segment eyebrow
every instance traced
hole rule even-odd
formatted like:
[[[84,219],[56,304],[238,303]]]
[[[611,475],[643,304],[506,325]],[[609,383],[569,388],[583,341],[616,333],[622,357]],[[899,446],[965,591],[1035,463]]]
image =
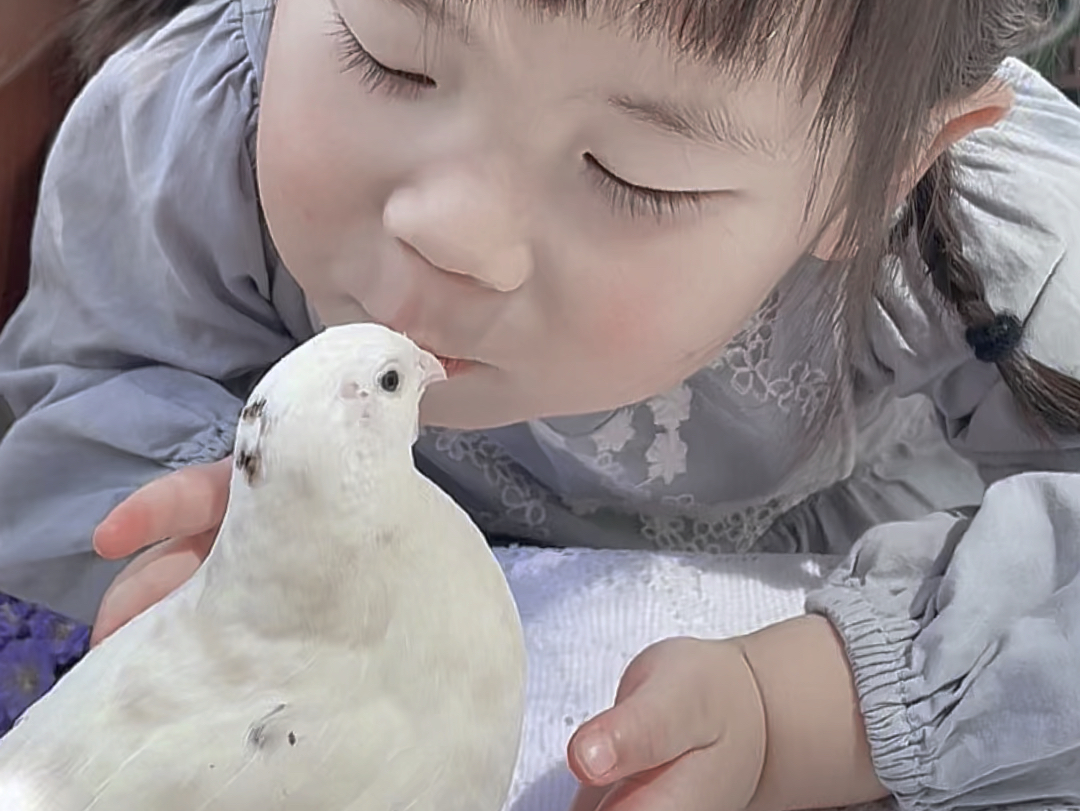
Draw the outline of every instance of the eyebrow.
[[[451,30],[464,42],[468,42],[468,28],[464,16],[456,9],[451,7],[449,0],[393,0],[399,5],[411,12],[422,20],[439,28]]]
[[[757,133],[751,128],[738,121],[730,112],[721,108],[707,109],[690,106],[670,99],[637,99],[621,95],[609,98],[609,103],[614,109],[658,130],[707,146],[720,146],[745,154],[776,158],[782,150],[776,142]],[[440,28],[452,30],[467,44],[469,39],[467,22],[459,10],[451,5],[451,0],[392,0],[427,22]]]
[[[773,140],[763,137],[738,120],[728,111],[722,108],[707,109],[694,107],[668,99],[635,99],[625,96],[617,96],[609,99],[609,104],[620,112],[664,132],[708,146],[721,146],[743,153],[776,157],[780,151],[779,145]]]

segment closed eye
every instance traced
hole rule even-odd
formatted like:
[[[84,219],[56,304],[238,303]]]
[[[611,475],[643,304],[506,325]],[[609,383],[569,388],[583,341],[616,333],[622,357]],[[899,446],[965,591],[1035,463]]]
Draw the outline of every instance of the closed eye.
[[[628,214],[631,218],[651,216],[659,220],[681,214],[687,211],[699,211],[705,202],[726,192],[698,191],[678,191],[655,189],[634,184],[620,178],[605,167],[592,154],[584,154],[584,158],[594,182],[607,197],[614,211]]]
[[[433,89],[438,86],[433,79],[422,74],[391,68],[379,62],[366,50],[340,14],[335,12],[332,35],[338,46],[338,56],[346,73],[357,72],[364,84],[371,92],[382,92],[392,97],[415,99],[425,90]]]
[[[586,153],[583,157],[595,185],[606,195],[613,211],[634,218],[650,216],[658,220],[664,220],[691,211],[699,211],[704,203],[723,192],[685,191],[662,190],[636,185],[620,178],[601,164],[593,155]],[[337,44],[338,55],[344,73],[356,72],[369,91],[383,93],[390,97],[411,100],[419,98],[424,92],[439,87],[433,78],[423,74],[392,68],[380,62],[364,47],[340,13],[334,12],[332,36]]]

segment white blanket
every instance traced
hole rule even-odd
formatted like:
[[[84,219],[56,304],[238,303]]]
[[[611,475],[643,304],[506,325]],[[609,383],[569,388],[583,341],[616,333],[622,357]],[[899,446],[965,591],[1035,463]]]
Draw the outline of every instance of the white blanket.
[[[529,660],[527,709],[522,750],[508,811],[566,811],[577,784],[565,765],[565,746],[578,724],[610,705],[623,669],[645,646],[669,636],[727,637],[751,632],[763,626],[802,613],[804,595],[819,584],[835,563],[835,559],[788,555],[742,556],[670,556],[653,553],[598,550],[542,550],[528,547],[495,550],[519,605],[526,637]],[[872,805],[875,810],[891,808],[891,802]]]

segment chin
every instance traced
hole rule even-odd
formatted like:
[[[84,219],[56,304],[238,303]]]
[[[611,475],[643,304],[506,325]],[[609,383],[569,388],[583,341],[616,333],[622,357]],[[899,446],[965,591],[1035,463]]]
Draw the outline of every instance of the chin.
[[[425,394],[420,404],[420,419],[423,426],[465,430],[487,430],[532,420],[546,416],[535,409],[535,399],[526,396],[524,392],[513,390],[485,370],[479,373],[475,372],[432,385]]]
[[[472,398],[462,398],[451,396],[439,397],[435,395],[436,387],[432,387],[421,402],[420,411],[420,421],[423,426],[467,431],[493,429],[534,419],[534,414],[506,409],[496,402],[478,402]]]
[[[420,421],[423,426],[468,431],[490,430],[529,421],[607,412],[623,407],[624,403],[596,402],[592,403],[550,402],[541,403],[542,408],[537,408],[538,398],[527,391],[508,387],[484,375],[469,375],[432,385],[420,402]]]

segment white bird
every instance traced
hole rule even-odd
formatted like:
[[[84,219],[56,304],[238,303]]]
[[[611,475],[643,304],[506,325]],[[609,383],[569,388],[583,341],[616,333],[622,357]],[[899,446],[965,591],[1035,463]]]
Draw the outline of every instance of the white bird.
[[[330,328],[283,358],[256,387],[239,420],[230,502],[217,543],[196,576],[162,602],[140,615],[94,649],[0,741],[0,810],[17,811],[498,811],[506,801],[520,743],[524,701],[525,655],[521,626],[506,580],[480,531],[451,499],[415,469],[411,449],[418,432],[418,405],[426,385],[446,377],[438,361],[403,336],[372,324]]]

